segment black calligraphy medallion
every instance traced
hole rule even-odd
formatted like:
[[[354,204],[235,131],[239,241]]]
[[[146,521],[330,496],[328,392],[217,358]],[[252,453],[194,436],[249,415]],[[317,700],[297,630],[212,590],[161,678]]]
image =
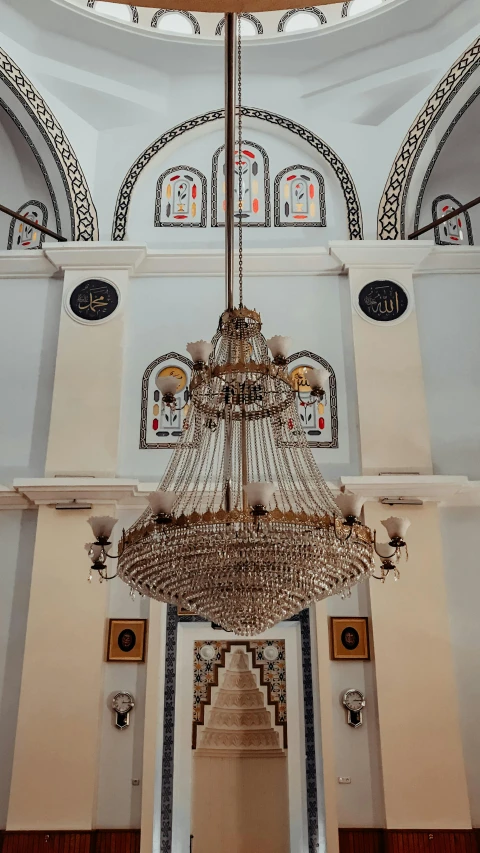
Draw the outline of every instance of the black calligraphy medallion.
[[[378,280],[369,283],[362,288],[358,297],[358,304],[361,311],[371,320],[381,322],[387,322],[399,319],[406,311],[408,307],[408,296],[405,290],[395,282],[387,280]]]
[[[119,296],[117,289],[111,284],[105,281],[94,279],[90,279],[83,282],[76,287],[71,294],[69,301],[69,305],[73,314],[81,320],[86,321],[93,322],[106,319],[118,308]]]

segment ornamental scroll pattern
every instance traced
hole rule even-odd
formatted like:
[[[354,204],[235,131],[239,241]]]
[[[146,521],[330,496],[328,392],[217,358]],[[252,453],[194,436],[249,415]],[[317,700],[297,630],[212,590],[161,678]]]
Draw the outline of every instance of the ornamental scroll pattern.
[[[196,750],[198,726],[203,726],[205,721],[205,708],[211,705],[212,697],[212,688],[218,687],[220,670],[225,667],[225,655],[239,646],[246,648],[252,659],[252,667],[259,671],[261,685],[266,687],[268,704],[273,707],[275,714],[275,725],[283,727],[283,747],[287,749],[287,708],[286,685],[286,656],[284,640],[218,641],[212,640],[194,641],[193,656],[193,711],[192,748]],[[214,651],[211,660],[205,660],[200,651],[206,646],[210,646]],[[277,656],[275,660],[269,660],[264,651],[269,647],[276,650]]]
[[[397,155],[387,180],[379,207],[377,232],[379,239],[404,239],[406,230],[405,223],[405,214],[408,191],[417,163],[430,135],[447,108],[480,64],[480,37],[469,47],[447,72],[433,92],[410,128]]]
[[[303,126],[283,116],[262,109],[242,107],[242,116],[263,121],[290,132],[311,146],[331,166],[340,184],[345,201],[348,224],[349,240],[363,239],[363,224],[359,198],[353,180],[344,163],[330,147],[318,136]],[[121,185],[116,202],[111,240],[120,241],[125,240],[128,217],[132,194],[139,177],[153,157],[167,145],[186,133],[208,124],[223,120],[224,116],[223,108],[195,117],[172,128],[163,134],[140,155],[129,170]]]
[[[10,57],[0,47],[0,78],[15,96],[28,114],[43,137],[57,165],[64,187],[70,212],[71,226],[71,240],[82,241],[98,240],[98,224],[96,210],[84,175],[70,143],[60,125],[37,90]]]
[[[176,14],[179,14],[188,19],[192,25],[194,34],[200,34],[200,27],[199,23],[197,19],[191,12],[184,10],[175,10]],[[151,22],[151,28],[157,28],[159,20],[166,14],[169,14],[170,10],[166,9],[159,9],[154,15]]]

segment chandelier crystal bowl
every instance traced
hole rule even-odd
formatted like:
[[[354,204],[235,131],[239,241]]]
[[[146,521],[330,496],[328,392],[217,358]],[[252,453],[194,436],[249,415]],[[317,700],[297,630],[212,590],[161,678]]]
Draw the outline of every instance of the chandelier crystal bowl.
[[[219,331],[208,348],[203,345],[203,354],[210,352],[207,363],[197,360],[190,385],[191,402],[187,423],[158,492],[151,495],[150,506],[121,539],[118,574],[136,592],[178,605],[244,636],[259,632],[303,609],[312,602],[348,589],[373,571],[373,542],[370,530],[357,521],[348,527],[317,467],[301,425],[295,401],[296,389],[285,366],[270,359],[259,314],[242,307],[225,311],[220,318]]]

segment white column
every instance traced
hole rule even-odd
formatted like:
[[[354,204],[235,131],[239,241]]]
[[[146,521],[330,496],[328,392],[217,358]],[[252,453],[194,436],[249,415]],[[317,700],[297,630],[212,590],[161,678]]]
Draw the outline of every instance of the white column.
[[[129,275],[146,255],[145,247],[126,244],[79,244],[59,245],[45,250],[48,257],[64,274],[64,300],[60,324],[55,379],[46,467],[46,476],[116,476],[123,357],[124,321]],[[78,284],[88,279],[100,278],[114,284],[120,293],[119,309],[106,322],[82,324],[71,317],[64,308],[72,291]]]
[[[352,317],[360,427],[362,474],[376,474],[383,472],[415,472],[426,474],[432,471],[429,431],[413,287],[413,271],[430,252],[431,245],[425,242],[417,243],[406,241],[343,241],[330,243],[330,252],[348,268],[352,302]],[[358,295],[363,286],[375,280],[392,280],[401,285],[408,294],[411,310],[398,323],[370,321],[356,310]]]

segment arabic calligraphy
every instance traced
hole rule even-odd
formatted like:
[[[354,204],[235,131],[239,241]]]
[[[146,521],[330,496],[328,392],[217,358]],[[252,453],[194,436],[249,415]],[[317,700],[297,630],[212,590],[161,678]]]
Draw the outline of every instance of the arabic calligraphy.
[[[111,284],[105,281],[94,279],[90,279],[77,286],[73,291],[70,298],[70,307],[73,313],[82,320],[93,321],[103,320],[108,317],[116,310],[119,300],[117,289]]]
[[[358,303],[361,310],[367,317],[373,320],[381,322],[386,322],[398,319],[404,314],[408,306],[408,296],[405,290],[395,282],[385,280],[371,282],[363,287],[359,294]]]

